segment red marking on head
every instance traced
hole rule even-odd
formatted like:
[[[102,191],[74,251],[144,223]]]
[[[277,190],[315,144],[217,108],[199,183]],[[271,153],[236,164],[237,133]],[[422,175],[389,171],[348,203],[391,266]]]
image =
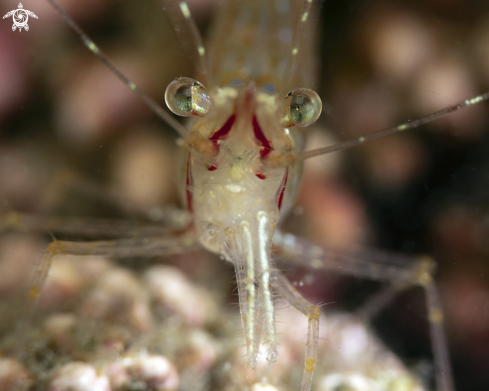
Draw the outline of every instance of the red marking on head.
[[[193,184],[191,172],[191,163],[190,165],[191,158],[191,154],[189,150],[187,158],[187,164],[186,171],[187,169],[186,176],[186,194],[187,208],[189,212],[193,212],[192,199],[192,193],[191,188]]]
[[[278,209],[280,210],[282,206],[283,199],[288,177],[288,169],[287,167],[285,174],[281,189],[277,200]]]
[[[270,142],[265,136],[257,120],[256,116],[253,116],[252,125],[253,123],[253,129],[255,137],[260,144],[264,147],[269,149],[273,149]]]
[[[213,165],[212,165],[208,167],[207,166],[208,171],[213,171],[217,169],[217,166]]]
[[[236,115],[234,114],[229,117],[229,118],[220,129],[215,132],[211,135],[209,139],[213,141],[221,140],[223,138],[229,133],[236,119]]]
[[[258,177],[258,178],[263,180],[267,178],[266,177],[264,174],[260,173],[255,175]]]
[[[264,147],[262,148],[261,148],[259,152],[261,157],[262,158],[266,157],[272,150],[268,148]]]

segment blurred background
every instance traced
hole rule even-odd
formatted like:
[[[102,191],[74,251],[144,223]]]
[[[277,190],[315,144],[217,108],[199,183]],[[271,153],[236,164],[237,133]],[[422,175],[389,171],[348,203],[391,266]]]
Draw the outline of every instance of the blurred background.
[[[441,292],[457,390],[489,390],[489,149],[489,107],[485,103],[449,116],[428,126],[351,150],[308,161],[296,208],[285,226],[312,240],[339,246],[362,244],[404,254],[431,254],[438,263],[437,279]],[[0,20],[0,211],[14,210],[44,215],[140,218],[94,196],[97,191],[115,194],[141,210],[178,203],[176,184],[176,136],[91,55],[45,1],[26,0],[23,7],[35,13],[40,19],[29,18],[30,31],[13,32],[11,19]],[[320,35],[317,49],[321,62],[318,88],[325,112],[310,136],[309,149],[356,137],[420,117],[489,89],[489,2],[480,0],[439,0],[407,1],[325,0],[318,18]],[[182,55],[160,3],[132,0],[59,0],[62,6],[118,65],[123,72],[163,106],[165,86],[175,77],[193,75],[192,67]],[[418,289],[403,294],[375,321],[379,333],[389,346],[422,376],[431,377],[431,355],[422,291]],[[303,282],[302,291],[313,301],[333,302],[327,310],[354,309],[378,288],[378,284],[336,276],[312,277],[298,270],[291,278]],[[0,292],[25,274],[42,247],[42,238],[30,237],[28,242],[16,242],[4,235],[0,239],[0,259],[16,258],[18,267],[7,272],[0,262]],[[219,1],[191,0],[189,5],[202,31],[207,31]],[[17,0],[0,0],[0,15],[17,8]],[[232,270],[222,278],[231,279]]]

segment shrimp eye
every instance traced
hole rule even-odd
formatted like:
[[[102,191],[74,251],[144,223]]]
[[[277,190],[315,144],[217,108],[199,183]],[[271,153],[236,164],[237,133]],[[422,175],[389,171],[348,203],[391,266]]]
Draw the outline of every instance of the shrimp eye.
[[[171,82],[168,86],[165,93],[165,101],[169,109],[174,113],[180,116],[188,117],[189,116],[204,116],[208,111],[212,105],[212,101],[206,88],[199,82],[191,78],[181,77]]]
[[[317,121],[321,113],[322,107],[322,103],[318,94],[312,90],[304,88],[300,88],[292,91],[285,97],[284,104],[282,107],[283,115],[281,122],[284,127],[297,126],[302,127],[310,125]]]

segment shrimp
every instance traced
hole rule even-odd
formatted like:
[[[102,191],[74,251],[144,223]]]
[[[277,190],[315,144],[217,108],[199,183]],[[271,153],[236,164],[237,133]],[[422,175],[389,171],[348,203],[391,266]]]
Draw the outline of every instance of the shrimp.
[[[190,44],[184,49],[195,62],[204,82],[181,76],[167,87],[165,98],[168,106],[175,114],[197,117],[188,129],[175,120],[120,72],[100,50],[58,6],[58,11],[84,42],[131,90],[136,91],[152,110],[179,133],[183,141],[180,187],[181,196],[193,220],[192,229],[185,234],[162,239],[109,241],[88,243],[54,241],[43,256],[30,287],[30,299],[34,304],[40,295],[53,258],[59,254],[88,254],[124,256],[178,252],[191,248],[198,242],[209,251],[219,254],[234,265],[237,281],[241,319],[245,336],[248,364],[256,368],[261,345],[266,345],[266,360],[272,365],[277,359],[275,312],[272,289],[308,318],[304,372],[301,390],[309,391],[316,364],[320,313],[319,308],[306,300],[272,263],[272,242],[281,256],[311,269],[328,268],[381,280],[395,279],[394,290],[401,290],[416,284],[423,286],[427,293],[431,329],[433,337],[438,386],[440,390],[452,390],[440,304],[432,277],[432,262],[424,259],[408,266],[402,257],[385,260],[382,254],[351,251],[329,252],[276,231],[276,227],[291,208],[300,178],[302,161],[319,155],[360,145],[384,136],[410,129],[459,109],[487,100],[487,94],[477,96],[428,116],[386,130],[332,146],[303,152],[304,132],[300,127],[310,125],[316,121],[321,111],[321,101],[315,92],[303,87],[314,83],[308,53],[313,48],[304,41],[310,34],[313,2],[306,0],[302,9],[287,13],[295,24],[273,15],[274,6],[254,2],[239,3],[228,2],[221,10],[223,17],[218,20],[213,39],[219,41],[224,32],[231,31],[225,45],[210,48],[212,62],[205,56],[207,51],[193,25],[189,10],[183,2],[166,4],[176,30],[190,31]],[[287,28],[294,33],[289,44],[277,45],[274,38],[262,39]],[[379,297],[375,306],[393,293],[391,289]],[[243,41],[246,54],[236,50],[237,42]],[[255,63],[253,59],[263,57],[270,54],[268,62]],[[273,25],[272,20],[279,20],[278,25]]]

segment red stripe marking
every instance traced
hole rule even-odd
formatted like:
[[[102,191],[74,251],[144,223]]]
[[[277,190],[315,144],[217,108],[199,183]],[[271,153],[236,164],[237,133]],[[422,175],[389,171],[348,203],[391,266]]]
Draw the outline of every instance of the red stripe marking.
[[[225,137],[230,131],[234,123],[236,118],[236,114],[232,114],[229,118],[219,130],[215,132],[211,135],[210,140],[219,140]]]
[[[270,142],[265,136],[257,120],[256,116],[253,116],[253,122],[252,120],[253,128],[253,129],[255,137],[262,146],[269,149],[273,149]]]
[[[259,143],[261,143],[262,147],[259,152],[261,158],[265,158],[273,149],[270,142],[269,141],[265,136],[257,120],[256,116],[253,116],[252,124],[255,137]],[[255,174],[258,178],[263,180],[266,179],[266,175],[262,173]]]
[[[272,149],[264,147],[262,148],[261,148],[259,152],[261,157],[262,158],[266,157],[272,150]]]
[[[278,209],[280,210],[282,206],[283,199],[288,177],[288,168],[287,168],[285,173],[285,177],[283,183],[282,188],[280,191],[280,193],[278,199]]]

